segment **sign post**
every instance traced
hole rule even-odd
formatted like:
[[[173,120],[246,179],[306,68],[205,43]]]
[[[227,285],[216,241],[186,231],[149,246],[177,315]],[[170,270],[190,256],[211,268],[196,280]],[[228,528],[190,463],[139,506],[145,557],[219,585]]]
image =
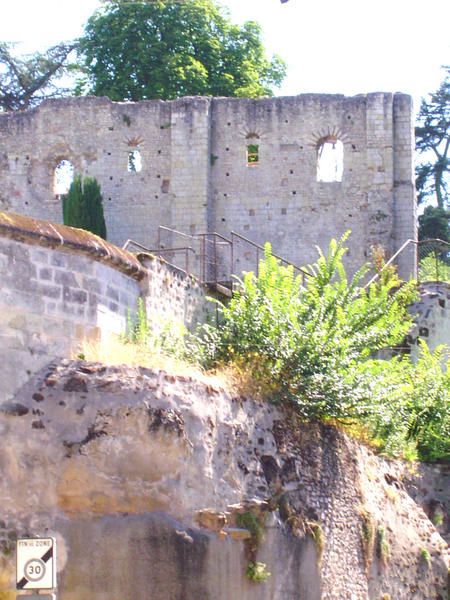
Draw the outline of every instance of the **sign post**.
[[[48,590],[56,588],[56,542],[55,538],[22,538],[17,540],[16,565],[16,590]]]

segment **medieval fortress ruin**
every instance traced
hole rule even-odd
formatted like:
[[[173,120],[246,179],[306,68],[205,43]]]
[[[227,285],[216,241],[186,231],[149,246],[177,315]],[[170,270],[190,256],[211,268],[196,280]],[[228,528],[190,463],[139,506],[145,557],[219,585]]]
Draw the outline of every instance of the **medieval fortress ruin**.
[[[128,238],[155,248],[159,224],[189,234],[215,231],[226,236],[233,230],[260,244],[270,240],[275,252],[298,265],[316,260],[315,246],[327,247],[329,240],[351,229],[349,268],[355,271],[369,256],[373,245],[382,245],[389,257],[409,238],[416,238],[416,225],[413,156],[413,117],[410,97],[402,94],[375,93],[351,97],[313,94],[259,100],[193,97],[169,101],[148,101],[136,103],[116,103],[104,98],[88,97],[46,101],[37,108],[21,113],[0,114],[0,209],[58,222],[62,221],[60,169],[64,168],[96,177],[101,185],[109,240],[121,246]],[[414,271],[413,253],[401,255],[399,269],[404,277]]]
[[[157,369],[86,362],[78,353],[84,342],[107,342],[124,332],[130,315],[142,301],[152,331],[171,319],[190,327],[205,319],[212,306],[200,281],[149,252],[133,254],[120,247],[129,238],[151,249],[159,243],[159,225],[192,235],[215,231],[227,238],[232,230],[261,244],[270,240],[276,253],[300,265],[316,259],[315,245],[326,247],[330,239],[352,229],[348,266],[355,271],[370,255],[372,246],[381,244],[389,255],[415,234],[412,113],[409,96],[376,93],[352,98],[311,95],[260,100],[185,98],[169,102],[114,103],[105,98],[74,98],[48,101],[25,113],[0,114],[0,440],[0,499],[0,600],[15,600],[15,541],[21,537],[54,536],[57,542],[58,597],[64,600],[119,598],[126,600],[369,600],[443,600],[448,589],[444,534],[447,521],[437,530],[431,520],[446,504],[449,472],[435,466],[423,467],[417,477],[399,463],[378,457],[331,426],[303,423],[291,432],[280,409],[228,390],[219,381]],[[74,171],[96,177],[102,187],[109,242],[83,230],[62,226],[61,198]],[[422,293],[420,335],[426,327],[429,339],[450,329],[450,285],[440,283]],[[256,556],[272,575],[264,583],[248,578],[249,548],[257,536],[241,524],[244,516],[264,529]],[[407,278],[414,270],[414,254],[400,254],[399,273]],[[388,553],[377,552],[382,540]]]
[[[191,245],[193,240],[164,231],[166,237],[161,241],[160,225],[191,236],[214,231],[228,239],[231,230],[259,244],[270,241],[276,254],[300,266],[317,260],[316,246],[326,248],[330,240],[351,229],[347,262],[348,271],[355,271],[370,257],[373,246],[382,246],[389,257],[409,238],[416,239],[416,225],[413,158],[413,119],[411,99],[403,94],[376,93],[351,97],[336,95],[304,95],[260,100],[192,97],[165,102],[115,103],[106,98],[89,97],[48,100],[30,111],[0,114],[0,214],[0,268],[2,283],[3,336],[0,356],[3,366],[3,392],[7,398],[55,356],[68,356],[85,340],[99,340],[124,331],[128,313],[136,311],[138,298],[143,298],[152,327],[173,318],[192,328],[208,311],[204,289],[193,279],[155,259],[136,266],[136,258],[116,247],[131,239],[150,249]],[[101,185],[109,243],[103,242],[88,233],[62,227],[62,198],[75,172],[96,177]],[[445,289],[425,302],[418,331],[426,330],[433,345],[440,340],[438,333],[450,329]],[[413,250],[398,255],[399,274],[407,279],[415,271],[415,257]],[[252,250],[235,260],[236,273],[256,267]],[[216,259],[225,263],[225,254]]]

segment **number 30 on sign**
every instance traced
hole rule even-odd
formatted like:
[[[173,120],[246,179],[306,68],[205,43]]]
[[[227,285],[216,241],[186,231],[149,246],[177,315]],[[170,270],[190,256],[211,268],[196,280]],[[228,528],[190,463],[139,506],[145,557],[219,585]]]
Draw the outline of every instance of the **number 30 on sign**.
[[[16,588],[25,590],[30,589],[52,589],[56,588],[56,542],[54,538],[23,538],[17,540],[17,565]]]

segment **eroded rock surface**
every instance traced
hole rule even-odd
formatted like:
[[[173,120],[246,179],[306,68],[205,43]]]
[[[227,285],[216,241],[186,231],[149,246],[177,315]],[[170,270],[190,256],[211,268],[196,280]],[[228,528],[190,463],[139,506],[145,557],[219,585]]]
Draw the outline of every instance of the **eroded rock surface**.
[[[443,600],[446,596],[445,542],[419,503],[426,495],[427,507],[433,499],[430,477],[425,495],[415,474],[406,476],[403,464],[381,460],[333,427],[298,424],[274,407],[231,394],[215,383],[141,368],[111,367],[77,361],[62,361],[42,371],[7,404],[1,406],[0,497],[3,509],[0,524],[1,571],[0,586],[2,600],[14,597],[14,539],[26,535],[55,535],[59,543],[59,599],[105,598],[168,600],[372,600],[391,599]],[[271,576],[263,583],[252,582],[244,575],[250,558],[264,563]],[[439,501],[442,534],[448,518],[445,500]],[[263,536],[249,524],[256,522]]]

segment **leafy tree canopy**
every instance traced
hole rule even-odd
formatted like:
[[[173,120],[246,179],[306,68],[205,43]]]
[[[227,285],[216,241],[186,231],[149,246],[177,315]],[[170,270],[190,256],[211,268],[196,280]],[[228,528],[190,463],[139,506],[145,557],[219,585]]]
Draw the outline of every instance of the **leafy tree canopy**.
[[[427,206],[422,215],[419,216],[419,239],[423,240],[436,238],[450,243],[450,227],[449,223],[450,215],[450,211],[434,206]]]
[[[61,96],[67,91],[54,83],[66,70],[66,62],[70,53],[73,49],[74,45],[62,43],[50,48],[45,53],[36,53],[20,57],[14,56],[11,44],[0,42],[0,110],[7,111],[26,109],[34,106],[45,98]]]
[[[79,64],[84,75],[78,85],[77,92],[107,96],[113,100],[138,100],[155,98],[170,99],[187,95],[258,97],[272,95],[272,86],[280,86],[285,74],[285,64],[279,57],[267,58],[261,40],[261,31],[258,23],[248,21],[241,26],[232,24],[225,12],[212,0],[104,0],[103,7],[88,19],[84,34],[79,41]]]
[[[419,203],[431,197],[435,198],[437,206],[441,209],[449,208],[450,176],[450,67],[445,67],[446,75],[438,90],[432,94],[428,100],[423,100],[418,117],[418,123],[416,129],[416,147],[418,152],[425,158],[417,168],[416,184]]]

